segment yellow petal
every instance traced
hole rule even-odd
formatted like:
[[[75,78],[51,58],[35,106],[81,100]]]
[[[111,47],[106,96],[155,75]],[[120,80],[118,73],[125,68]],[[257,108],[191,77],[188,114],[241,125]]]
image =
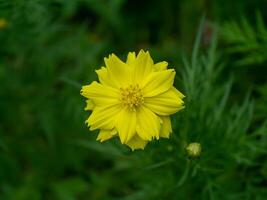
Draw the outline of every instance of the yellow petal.
[[[167,70],[156,72],[151,73],[146,79],[143,86],[142,90],[144,98],[145,97],[152,97],[163,93],[170,89],[173,84],[175,75],[175,71],[172,69],[168,69],[170,70]]]
[[[142,140],[138,135],[135,135],[132,139],[127,142],[126,145],[130,147],[132,150],[133,151],[137,149],[144,149],[147,144],[147,141]]]
[[[105,58],[104,60],[107,67],[108,78],[112,81],[111,82],[110,84],[114,87],[119,88],[127,84],[129,79],[130,73],[129,66],[120,60],[116,55],[112,54],[108,57],[110,58]]]
[[[136,112],[125,108],[118,114],[116,126],[122,145],[123,144],[127,142],[133,137],[136,132]]]
[[[141,84],[145,78],[146,77],[153,71],[153,68],[154,64],[152,58],[150,56],[149,52],[145,52],[142,50],[140,50],[139,54],[138,54],[135,62],[134,71],[134,79],[135,83]]]
[[[155,113],[159,115],[170,115],[175,113],[185,107],[183,105],[182,95],[178,90],[173,87],[166,92],[156,96],[152,97],[145,98],[144,103],[144,105],[150,109]]]
[[[141,106],[137,111],[137,125],[136,129],[137,133],[143,140],[147,140],[149,141],[155,138],[159,139],[160,123],[160,118],[150,110],[147,108],[143,106]]]
[[[156,71],[162,71],[167,69],[168,63],[165,61],[157,63],[154,65],[155,72]]]
[[[105,129],[101,129],[96,140],[102,142],[107,140],[111,138],[116,135],[117,132],[116,129],[109,130]]]
[[[129,52],[127,58],[126,65],[127,63],[130,67],[134,67],[136,59],[136,55],[135,52]]]
[[[94,81],[89,85],[83,86],[81,92],[82,95],[87,98],[91,99],[94,103],[96,105],[101,105],[99,106],[108,105],[114,105],[119,103],[119,90],[115,89],[111,87],[105,86]]]
[[[160,131],[160,137],[166,138],[170,138],[169,137],[172,132],[171,121],[169,116],[162,116],[161,119],[162,119],[162,123]]]
[[[182,99],[186,96],[184,95],[180,92],[180,91],[175,88],[174,88],[177,95]]]
[[[116,106],[104,106],[100,107],[100,106],[95,107],[90,116],[86,121],[90,127],[90,130],[101,129],[112,129],[115,127],[116,117],[117,115],[120,111],[120,106],[118,105],[114,105]]]
[[[99,82],[104,85],[106,86],[110,86],[111,87],[115,85],[115,83],[108,77],[107,68],[103,67],[100,68],[102,69],[96,70],[96,72],[98,76]]]
[[[85,110],[93,110],[95,106],[95,104],[91,101],[93,100],[90,99],[86,100],[87,106],[86,104]]]

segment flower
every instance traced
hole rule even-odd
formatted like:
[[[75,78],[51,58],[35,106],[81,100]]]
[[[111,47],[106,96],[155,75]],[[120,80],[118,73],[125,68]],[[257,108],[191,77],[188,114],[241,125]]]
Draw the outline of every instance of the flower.
[[[104,59],[106,67],[96,70],[99,79],[99,83],[95,81],[88,85],[83,86],[81,90],[81,95],[88,98],[85,110],[93,111],[86,121],[91,130],[101,129],[96,140],[102,142],[117,136],[120,138],[121,143],[129,146],[132,150],[139,149],[144,149],[147,143],[153,139],[165,138],[169,138],[172,131],[170,116],[183,108],[183,101],[184,95],[175,88],[173,86],[175,71],[174,69],[167,69],[168,63],[164,61],[155,64],[150,56],[149,52],[141,51],[136,55],[133,51],[128,54],[126,63],[122,61],[112,53],[109,57]]]
[[[202,150],[201,145],[202,144],[198,143],[194,142],[195,143],[190,143],[186,148],[188,156],[192,158],[196,158],[200,156]]]

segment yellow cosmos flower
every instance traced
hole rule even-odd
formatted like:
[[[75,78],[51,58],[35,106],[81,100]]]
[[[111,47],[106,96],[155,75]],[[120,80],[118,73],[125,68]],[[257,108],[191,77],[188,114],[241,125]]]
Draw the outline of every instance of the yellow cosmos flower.
[[[90,116],[86,121],[91,130],[100,129],[97,139],[102,142],[116,136],[120,138],[121,143],[129,146],[132,150],[139,149],[144,149],[147,143],[153,139],[165,138],[169,138],[171,132],[172,132],[170,116],[183,108],[183,94],[173,87],[175,73],[175,69],[167,69],[168,62],[160,62],[155,64],[151,58],[149,53],[142,50],[137,55],[133,52],[129,53],[125,63],[113,54],[104,59],[106,67],[96,70],[99,79],[99,83],[95,81],[88,85],[82,87],[81,93],[84,97],[88,98],[85,110],[91,110],[92,112]]]

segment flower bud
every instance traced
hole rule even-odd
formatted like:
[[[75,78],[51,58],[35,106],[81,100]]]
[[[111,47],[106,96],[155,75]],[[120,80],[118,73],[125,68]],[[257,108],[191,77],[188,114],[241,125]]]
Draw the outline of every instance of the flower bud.
[[[0,29],[3,29],[7,26],[7,22],[4,18],[0,18]]]
[[[202,150],[201,148],[201,144],[199,143],[193,142],[195,143],[190,143],[186,148],[187,153],[188,157],[192,158],[196,158],[200,156]]]

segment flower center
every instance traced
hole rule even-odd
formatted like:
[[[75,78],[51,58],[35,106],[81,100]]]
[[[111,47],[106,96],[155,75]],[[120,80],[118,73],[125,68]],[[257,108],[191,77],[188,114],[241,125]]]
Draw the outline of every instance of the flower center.
[[[135,111],[144,101],[143,95],[142,94],[141,89],[140,89],[138,84],[134,84],[136,85],[131,85],[125,88],[120,88],[121,95],[121,99],[120,99],[123,105],[127,107],[129,109],[133,111]]]

